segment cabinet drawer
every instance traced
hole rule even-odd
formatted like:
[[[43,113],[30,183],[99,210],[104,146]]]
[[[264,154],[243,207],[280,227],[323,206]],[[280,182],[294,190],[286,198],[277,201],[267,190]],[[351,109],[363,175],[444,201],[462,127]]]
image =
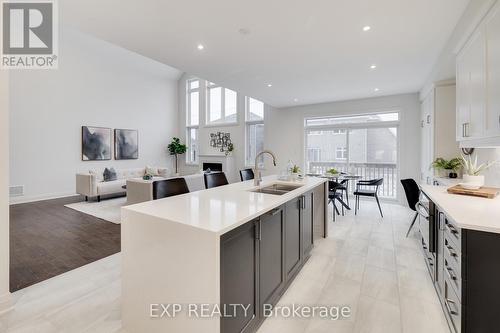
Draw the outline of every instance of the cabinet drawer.
[[[447,236],[448,239],[454,243],[455,247],[458,251],[459,254],[461,251],[461,230],[452,222],[445,218],[444,225],[445,237]]]
[[[462,286],[460,269],[455,260],[451,257],[450,257],[449,253],[445,248],[444,255],[443,266],[444,274],[450,282],[450,284],[454,290],[460,300],[461,300],[461,286]]]
[[[421,239],[421,244],[424,257],[426,265],[427,266],[432,279],[433,280],[435,280],[436,270],[435,259],[434,255],[430,251],[429,253],[428,247],[425,242],[423,236]]]
[[[457,274],[461,272],[461,254],[455,243],[451,241],[449,235],[445,234],[444,237],[444,257],[449,259],[450,265],[454,267],[453,268],[457,270]]]
[[[450,317],[453,328],[455,333],[461,333],[461,321],[462,309],[460,301],[453,289],[452,284],[450,280],[447,275],[445,275],[444,284],[445,282],[444,291],[444,297],[443,301],[446,311]]]

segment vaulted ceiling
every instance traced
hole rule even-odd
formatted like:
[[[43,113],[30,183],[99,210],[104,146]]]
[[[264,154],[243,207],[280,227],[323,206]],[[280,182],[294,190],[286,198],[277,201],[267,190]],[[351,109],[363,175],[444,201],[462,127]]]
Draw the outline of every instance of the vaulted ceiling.
[[[244,1],[240,0],[166,0],[65,0],[59,2],[62,23],[184,71],[204,78],[262,100],[276,107],[332,101],[419,91],[469,1],[465,0],[263,0]],[[371,28],[364,32],[366,26]]]

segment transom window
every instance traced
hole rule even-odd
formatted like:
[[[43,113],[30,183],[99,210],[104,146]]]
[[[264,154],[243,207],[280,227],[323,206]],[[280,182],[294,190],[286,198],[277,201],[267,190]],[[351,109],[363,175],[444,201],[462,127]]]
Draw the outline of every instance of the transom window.
[[[230,89],[222,87],[211,82],[207,82],[207,110],[206,125],[214,124],[232,124],[237,123],[237,93]]]

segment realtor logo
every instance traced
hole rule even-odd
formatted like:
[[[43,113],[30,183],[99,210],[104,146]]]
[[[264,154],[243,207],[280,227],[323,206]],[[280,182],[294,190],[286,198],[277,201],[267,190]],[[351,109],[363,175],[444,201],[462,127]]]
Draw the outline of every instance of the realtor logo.
[[[57,68],[57,32],[55,4],[53,1],[2,1],[2,44],[1,67],[4,69],[48,69]]]

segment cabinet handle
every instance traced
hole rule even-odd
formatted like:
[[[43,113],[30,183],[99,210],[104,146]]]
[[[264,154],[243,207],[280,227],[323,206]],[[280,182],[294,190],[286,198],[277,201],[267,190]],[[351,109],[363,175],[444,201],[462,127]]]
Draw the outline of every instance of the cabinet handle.
[[[304,196],[302,196],[302,207],[305,211],[306,207],[306,197]]]
[[[450,278],[451,279],[456,281],[457,279],[456,275],[454,273],[452,268],[447,266],[446,269],[447,273]]]
[[[463,123],[462,126],[462,137],[466,137],[465,132],[465,123]]]
[[[447,248],[449,252],[452,257],[458,257],[457,253],[454,250],[451,246],[447,244],[446,247]]]
[[[455,316],[459,315],[458,311],[456,311],[452,309],[450,304],[455,304],[453,305],[457,304],[452,300],[448,298],[446,298],[445,301],[446,305],[448,310],[451,315],[455,315]]]
[[[257,223],[256,224],[256,239],[260,241],[262,239],[261,224],[261,219],[258,219]]]
[[[428,114],[426,118],[427,120],[427,124],[430,124],[431,122],[431,116],[429,115]]]
[[[277,208],[271,211],[270,212],[269,214],[272,216],[274,216],[278,214],[281,210],[280,208]]]
[[[446,226],[452,235],[456,237],[458,240],[458,236],[459,232],[448,222],[447,224],[446,222]]]

